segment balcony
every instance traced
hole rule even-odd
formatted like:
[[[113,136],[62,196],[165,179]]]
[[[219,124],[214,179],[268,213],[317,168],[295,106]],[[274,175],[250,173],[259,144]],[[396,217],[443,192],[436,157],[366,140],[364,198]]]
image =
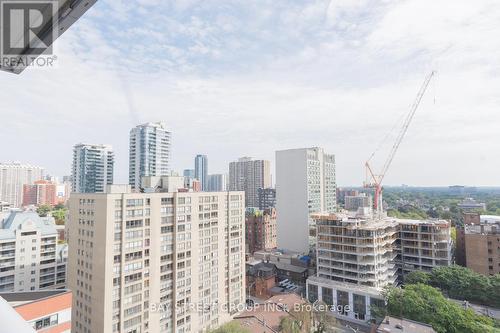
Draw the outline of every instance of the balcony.
[[[51,275],[53,275],[55,272],[55,268],[48,268],[40,270],[40,276]]]
[[[52,245],[44,245],[46,246],[42,246],[40,250],[41,253],[54,252],[56,251],[56,247]]]
[[[0,246],[0,252],[3,251],[11,250],[15,250],[15,244],[5,244],[7,245]]]
[[[15,250],[7,250],[3,251],[0,251],[0,257],[4,257],[2,258],[9,257],[15,257]]]
[[[44,245],[56,244],[56,239],[54,238],[50,238],[48,239],[43,239],[42,238],[41,243],[42,247]]]
[[[14,283],[12,283],[10,284],[4,285],[0,285],[0,292],[13,292],[14,290]]]
[[[4,261],[0,263],[0,268],[15,266],[15,261],[13,258],[12,260]]]
[[[53,265],[55,263],[55,259],[41,258],[40,263],[40,265],[50,265],[48,264]]]
[[[9,283],[14,283],[14,276],[10,276],[6,277],[0,278],[0,285],[11,284]]]
[[[51,275],[40,277],[39,281],[40,283],[41,284],[50,282],[54,282],[55,278],[54,274],[51,274]]]
[[[40,255],[40,259],[42,260],[47,259],[52,259],[56,257],[55,253],[52,253],[55,251],[50,252],[48,251]]]

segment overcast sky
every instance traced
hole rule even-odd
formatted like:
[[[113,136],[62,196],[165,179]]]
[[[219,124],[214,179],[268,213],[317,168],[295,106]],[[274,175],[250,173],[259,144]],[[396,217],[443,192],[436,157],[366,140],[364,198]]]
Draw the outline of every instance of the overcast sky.
[[[386,184],[433,185],[500,185],[500,2],[496,0],[435,0],[371,1],[365,0],[235,1],[100,0],[89,12],[56,42],[57,69],[29,69],[18,76],[0,72],[0,160],[25,162],[45,167],[49,173],[60,176],[70,173],[73,144],[80,142],[112,144],[116,153],[115,178],[117,182],[127,182],[129,130],[138,123],[163,120],[173,132],[173,168],[178,171],[193,167],[195,154],[201,153],[209,156],[209,173],[227,172],[229,162],[243,156],[274,160],[275,150],[319,145],[337,157],[337,180],[340,185],[361,185],[365,177],[364,162],[396,123],[409,109],[425,76],[434,69],[439,72],[431,84],[386,178]],[[395,136],[390,136],[374,161],[375,169],[380,169]]]

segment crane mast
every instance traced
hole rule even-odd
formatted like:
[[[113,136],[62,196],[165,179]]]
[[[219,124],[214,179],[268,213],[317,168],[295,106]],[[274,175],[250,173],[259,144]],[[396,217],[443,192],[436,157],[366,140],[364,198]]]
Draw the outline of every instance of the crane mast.
[[[381,218],[383,209],[382,202],[382,183],[389,168],[402,141],[417,110],[431,80],[436,73],[435,71],[431,71],[426,77],[411,107],[409,112],[405,118],[403,125],[399,132],[397,137],[385,162],[379,174],[375,174],[370,164],[371,159],[375,153],[372,156],[365,164],[367,176],[370,180],[365,183],[365,187],[374,189],[374,207],[379,218]]]

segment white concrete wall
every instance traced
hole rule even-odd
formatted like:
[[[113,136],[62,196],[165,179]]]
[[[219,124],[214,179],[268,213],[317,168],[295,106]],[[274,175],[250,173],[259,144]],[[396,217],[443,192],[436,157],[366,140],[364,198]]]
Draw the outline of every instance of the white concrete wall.
[[[276,151],[276,186],[277,196],[276,200],[277,218],[277,237],[278,248],[283,248],[299,252],[309,252],[309,246],[308,200],[307,189],[307,149],[292,149],[294,150]]]

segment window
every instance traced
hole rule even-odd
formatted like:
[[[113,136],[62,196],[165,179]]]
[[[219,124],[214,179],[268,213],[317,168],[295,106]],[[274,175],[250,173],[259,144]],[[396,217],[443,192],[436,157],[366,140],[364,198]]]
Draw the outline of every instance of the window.
[[[58,324],[58,315],[56,314],[54,315],[53,315],[36,320],[33,324],[34,329],[36,330],[40,330]]]

